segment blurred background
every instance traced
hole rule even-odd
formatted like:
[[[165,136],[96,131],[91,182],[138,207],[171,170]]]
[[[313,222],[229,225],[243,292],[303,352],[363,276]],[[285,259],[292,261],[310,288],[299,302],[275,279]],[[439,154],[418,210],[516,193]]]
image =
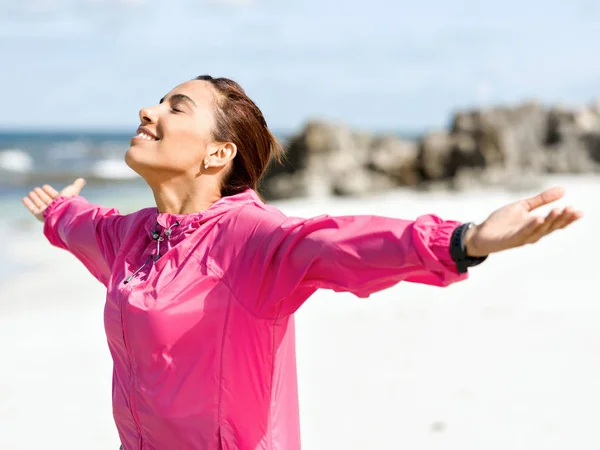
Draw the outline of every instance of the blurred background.
[[[261,108],[269,125],[289,150],[286,166],[272,168],[262,188],[266,196],[290,214],[376,213],[409,218],[428,211],[463,220],[481,220],[495,207],[557,181],[568,188],[568,199],[587,214],[586,222],[536,251],[498,256],[467,285],[443,291],[405,285],[376,297],[377,308],[341,295],[308,304],[299,314],[299,363],[304,440],[306,449],[453,448],[596,448],[600,368],[594,361],[600,341],[595,325],[600,317],[593,295],[595,230],[600,154],[600,3],[590,0],[475,1],[309,0],[169,0],[0,0],[0,201],[4,267],[0,274],[0,361],[0,449],[109,448],[119,445],[110,413],[110,362],[102,331],[102,290],[70,256],[51,248],[19,200],[34,186],[48,182],[59,188],[81,175],[89,181],[83,193],[91,200],[130,211],[153,204],[149,191],[122,159],[139,122],[138,109],[153,104],[176,85],[203,73],[236,79]],[[356,377],[340,384],[349,372]]]
[[[123,154],[139,122],[138,109],[155,103],[175,85],[201,74],[229,77],[239,82],[262,109],[270,126],[285,141],[299,133],[303,139],[290,149],[295,170],[326,165],[341,167],[332,176],[344,180],[351,171],[355,186],[324,179],[316,192],[355,193],[443,178],[472,178],[473,172],[459,173],[464,167],[494,165],[513,170],[526,167],[536,172],[567,172],[591,170],[593,165],[583,155],[564,155],[556,151],[540,155],[537,147],[594,131],[600,128],[595,99],[600,96],[599,31],[600,6],[591,0],[568,2],[511,0],[495,4],[470,0],[455,2],[329,1],[277,2],[265,0],[198,1],[102,0],[3,0],[0,17],[1,79],[4,108],[0,109],[0,196],[3,208],[13,215],[14,195],[21,196],[30,185],[46,182],[62,185],[77,176],[85,176],[91,184],[102,183],[102,195],[125,182],[134,190],[138,177],[123,163]],[[271,198],[301,195],[311,183],[297,177],[265,186]],[[513,108],[498,117],[489,114],[478,121],[466,116],[457,124],[455,112],[501,105]],[[344,146],[342,160],[310,161],[305,154],[319,144],[335,155],[337,147]],[[439,130],[455,131],[451,139],[437,134],[420,151],[415,143],[389,139],[389,135],[411,139]],[[354,133],[384,133],[385,137],[361,141]],[[479,138],[485,130],[490,140],[504,139],[499,149]],[[598,139],[593,138],[586,153],[593,152],[599,160]],[[307,122],[325,120],[320,127],[304,130]],[[524,112],[517,107],[524,103],[539,102]],[[577,130],[565,129],[577,121]]]

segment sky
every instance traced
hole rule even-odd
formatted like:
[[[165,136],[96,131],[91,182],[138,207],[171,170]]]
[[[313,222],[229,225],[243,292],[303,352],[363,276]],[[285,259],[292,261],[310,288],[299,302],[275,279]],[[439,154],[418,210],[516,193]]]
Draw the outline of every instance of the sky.
[[[312,118],[331,119],[361,128],[384,130],[420,130],[446,126],[453,111],[469,107],[510,104],[534,98],[546,103],[586,104],[600,97],[600,4],[597,0],[565,1],[547,0],[488,2],[476,0],[425,0],[421,1],[375,0],[212,0],[0,0],[0,82],[3,104],[0,110],[0,129],[76,129],[118,131],[136,128],[139,108],[154,104],[177,84],[201,74],[229,77],[239,82],[262,109],[272,129],[279,131],[295,130]]]

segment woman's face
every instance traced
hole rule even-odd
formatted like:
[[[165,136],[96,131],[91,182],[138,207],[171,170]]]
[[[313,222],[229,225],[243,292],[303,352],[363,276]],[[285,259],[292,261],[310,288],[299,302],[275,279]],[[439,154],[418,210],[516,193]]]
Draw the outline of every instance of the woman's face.
[[[215,124],[214,109],[216,105],[216,93],[208,82],[200,80],[192,80],[177,86],[154,106],[142,109],[139,113],[141,124],[131,142],[125,157],[126,163],[146,180],[159,181],[186,174],[194,176],[200,172],[209,154],[209,147],[213,144],[212,131]]]

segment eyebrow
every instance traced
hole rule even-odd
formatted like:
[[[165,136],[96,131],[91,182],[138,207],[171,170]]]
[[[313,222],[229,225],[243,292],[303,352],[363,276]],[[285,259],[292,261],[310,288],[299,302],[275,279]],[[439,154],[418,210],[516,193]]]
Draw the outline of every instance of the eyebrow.
[[[188,96],[183,94],[175,94],[171,96],[168,99],[171,104],[176,103],[182,101],[187,102],[194,106],[195,107],[197,107],[196,103]],[[159,103],[161,104],[165,101],[165,97],[161,98],[161,99]]]

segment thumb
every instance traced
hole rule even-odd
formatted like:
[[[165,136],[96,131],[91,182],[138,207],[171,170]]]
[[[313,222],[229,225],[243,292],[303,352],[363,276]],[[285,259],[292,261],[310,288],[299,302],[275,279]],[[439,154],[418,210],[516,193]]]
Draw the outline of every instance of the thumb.
[[[85,179],[81,178],[78,178],[70,185],[64,188],[61,192],[62,195],[69,196],[74,196],[78,195],[85,185],[86,183]]]
[[[529,198],[522,200],[529,212],[535,209],[558,200],[564,196],[565,190],[561,187],[555,186],[539,194]]]

